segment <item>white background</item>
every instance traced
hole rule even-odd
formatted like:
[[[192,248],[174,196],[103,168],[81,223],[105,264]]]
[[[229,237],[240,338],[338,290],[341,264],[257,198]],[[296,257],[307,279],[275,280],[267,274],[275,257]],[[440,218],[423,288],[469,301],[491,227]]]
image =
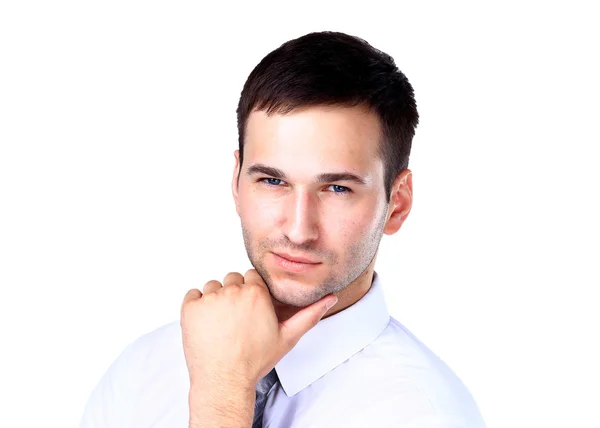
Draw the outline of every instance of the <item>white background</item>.
[[[0,427],[76,427],[91,389],[125,346],[139,336],[177,318],[184,293],[230,271],[249,269],[230,192],[233,152],[237,147],[235,108],[246,76],[261,58],[287,40],[318,30],[337,30],[357,35],[393,56],[414,87],[421,119],[413,145],[414,209],[398,235],[383,239],[378,264],[390,311],[454,369],[474,394],[489,427],[600,427],[598,276],[599,111],[598,16],[590,4],[571,2],[472,2],[368,2],[355,6],[327,1],[205,5],[198,2],[117,1],[3,1],[0,11]]]

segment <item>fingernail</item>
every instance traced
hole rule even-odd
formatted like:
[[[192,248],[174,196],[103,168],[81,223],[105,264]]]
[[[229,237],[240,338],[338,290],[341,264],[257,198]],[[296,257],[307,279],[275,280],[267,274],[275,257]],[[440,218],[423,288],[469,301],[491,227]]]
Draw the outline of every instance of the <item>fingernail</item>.
[[[326,305],[327,310],[328,310],[332,307],[338,302],[338,298],[337,297],[334,299],[332,299],[327,302]]]

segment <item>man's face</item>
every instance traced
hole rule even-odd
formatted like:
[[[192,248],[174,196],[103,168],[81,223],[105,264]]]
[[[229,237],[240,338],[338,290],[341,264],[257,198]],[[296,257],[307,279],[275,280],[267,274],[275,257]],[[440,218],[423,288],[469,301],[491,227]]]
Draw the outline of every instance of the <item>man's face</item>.
[[[234,196],[241,221],[245,245],[251,263],[265,281],[275,299],[289,306],[304,307],[317,301],[328,294],[338,292],[354,281],[374,260],[388,214],[383,179],[383,164],[378,155],[381,130],[378,117],[362,107],[324,107],[300,109],[284,115],[276,114],[268,116],[263,112],[253,111],[248,118],[245,139],[243,166],[237,182],[239,162],[238,154],[234,174]]]

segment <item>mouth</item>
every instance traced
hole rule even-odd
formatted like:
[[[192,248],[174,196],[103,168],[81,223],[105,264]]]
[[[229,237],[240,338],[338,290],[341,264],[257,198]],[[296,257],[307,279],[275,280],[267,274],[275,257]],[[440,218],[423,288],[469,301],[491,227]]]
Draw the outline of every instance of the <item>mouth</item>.
[[[297,273],[304,272],[311,270],[315,268],[322,263],[315,261],[308,258],[299,256],[294,256],[284,253],[272,253],[274,257],[275,264],[284,270]]]

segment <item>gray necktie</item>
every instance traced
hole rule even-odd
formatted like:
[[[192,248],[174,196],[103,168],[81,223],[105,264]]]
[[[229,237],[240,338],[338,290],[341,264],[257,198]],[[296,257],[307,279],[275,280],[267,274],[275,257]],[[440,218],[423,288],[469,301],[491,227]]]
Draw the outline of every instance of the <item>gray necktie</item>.
[[[254,416],[252,428],[262,428],[263,424],[262,422],[265,405],[267,400],[268,394],[274,385],[279,381],[275,368],[273,368],[270,372],[257,383],[256,390],[256,399],[255,403]]]

